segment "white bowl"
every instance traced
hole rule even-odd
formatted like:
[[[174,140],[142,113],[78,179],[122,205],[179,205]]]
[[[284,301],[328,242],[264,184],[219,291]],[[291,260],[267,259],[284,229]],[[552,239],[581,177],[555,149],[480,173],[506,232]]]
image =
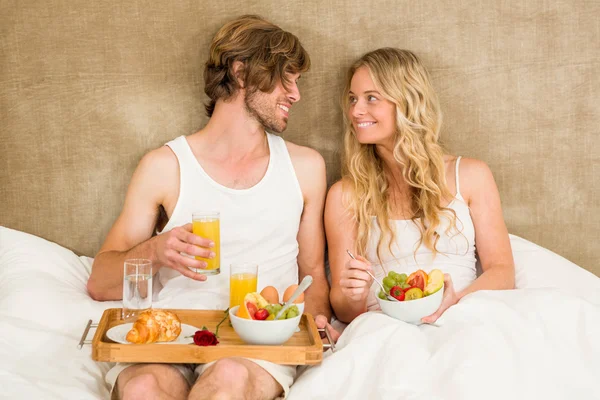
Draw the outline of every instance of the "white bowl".
[[[305,303],[303,302],[301,303],[294,304],[298,307],[299,312],[301,316],[304,312],[304,305]]]
[[[377,295],[377,299],[383,313],[393,318],[409,323],[417,325],[422,324],[421,319],[434,313],[439,307],[442,301],[444,287],[433,294],[419,299],[399,302],[380,299]]]
[[[233,328],[243,341],[250,344],[263,345],[279,345],[284,343],[291,338],[299,324],[301,318],[301,314],[294,318],[282,320],[254,320],[237,317],[237,313],[239,306],[235,306],[229,310],[230,318]]]

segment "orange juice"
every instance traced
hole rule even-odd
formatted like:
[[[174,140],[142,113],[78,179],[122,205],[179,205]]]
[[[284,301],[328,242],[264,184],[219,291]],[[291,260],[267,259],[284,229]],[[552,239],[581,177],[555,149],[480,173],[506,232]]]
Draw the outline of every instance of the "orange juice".
[[[230,275],[230,308],[241,304],[243,300],[247,293],[256,292],[257,290],[257,275],[250,273],[238,273]]]
[[[194,216],[192,223],[192,227],[193,233],[207,239],[211,239],[214,243],[214,247],[209,249],[215,253],[215,257],[211,259],[207,259],[202,257],[196,256],[196,260],[202,260],[207,262],[207,267],[196,271],[200,273],[211,274],[220,274],[220,222],[218,216],[214,217],[206,216],[200,217]]]

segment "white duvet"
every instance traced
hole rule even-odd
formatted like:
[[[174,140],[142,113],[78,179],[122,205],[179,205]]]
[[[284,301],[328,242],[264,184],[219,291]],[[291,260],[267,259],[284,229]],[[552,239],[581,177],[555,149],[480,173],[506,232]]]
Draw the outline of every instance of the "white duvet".
[[[327,356],[320,366],[305,371],[292,387],[290,399],[395,399],[493,399],[497,398],[538,399],[561,399],[570,396],[579,399],[600,399],[600,279],[551,252],[515,236],[511,236],[517,271],[517,291],[475,293],[465,298],[438,320],[438,326],[411,326],[391,319],[379,313],[370,313],[360,317],[344,331],[335,354]],[[90,345],[78,350],[77,344],[89,318],[97,322],[105,308],[120,307],[120,302],[95,302],[87,295],[86,284],[91,268],[91,258],[77,256],[65,248],[31,235],[0,227],[0,398],[19,399],[108,399],[108,392],[103,377],[111,365],[92,361]],[[179,306],[190,299],[173,299],[169,306]]]
[[[306,372],[295,382],[290,399],[545,399],[600,399],[600,309],[582,298],[551,289],[523,289],[503,292],[480,292],[467,296],[437,321],[438,326],[414,326],[394,320],[381,313],[367,313],[356,319],[344,332],[338,343],[337,352],[326,358],[321,365]]]

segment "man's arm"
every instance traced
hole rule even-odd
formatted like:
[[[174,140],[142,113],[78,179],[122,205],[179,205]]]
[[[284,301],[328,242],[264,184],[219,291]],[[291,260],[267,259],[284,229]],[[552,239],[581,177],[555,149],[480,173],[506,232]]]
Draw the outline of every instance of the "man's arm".
[[[179,252],[185,252],[192,255],[206,256],[211,250],[200,249],[192,244],[208,246],[208,240],[202,239],[191,233],[191,225],[176,228],[162,235],[153,237],[160,205],[164,202],[165,195],[174,190],[176,199],[179,188],[179,172],[177,160],[169,148],[163,147],[149,153],[143,157],[134,174],[130,183],[122,212],[109,232],[104,243],[95,258],[87,285],[90,296],[96,300],[122,300],[123,280],[123,264],[126,259],[135,258],[145,258],[153,261],[153,274],[162,266],[168,266],[179,271],[184,275],[197,280],[206,280],[204,276],[195,273],[184,266],[203,268],[204,262],[182,256]]]
[[[307,275],[312,275],[313,283],[306,292],[305,310],[314,316],[323,315],[329,320],[331,316],[331,310],[329,302],[329,287],[326,276],[324,262],[325,239],[323,223],[323,213],[326,190],[326,173],[324,159],[318,152],[312,149],[298,146],[288,143],[288,147],[304,198],[304,208],[301,218],[297,239],[299,246],[298,264],[300,281]]]

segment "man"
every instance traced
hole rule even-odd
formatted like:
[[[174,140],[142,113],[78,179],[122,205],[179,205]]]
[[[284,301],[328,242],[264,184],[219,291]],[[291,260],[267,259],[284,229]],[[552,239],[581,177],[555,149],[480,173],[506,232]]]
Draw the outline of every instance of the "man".
[[[300,98],[297,81],[310,65],[309,57],[295,36],[257,16],[243,16],[224,25],[213,39],[204,73],[205,89],[210,101],[206,108],[210,120],[206,126],[195,134],[180,137],[145,155],[133,175],[123,209],[95,259],[88,285],[89,294],[96,300],[117,300],[122,298],[123,260],[131,258],[147,258],[153,260],[155,276],[163,287],[160,295],[173,296],[185,290],[206,293],[203,303],[215,307],[226,307],[228,296],[228,268],[231,263],[249,261],[258,264],[261,286],[270,284],[282,288],[310,274],[315,280],[306,293],[305,311],[318,316],[317,322],[322,328],[330,315],[328,296],[329,290],[324,271],[324,233],[322,221],[326,184],[324,159],[314,150],[289,143],[269,132],[281,133],[286,129],[290,109]],[[231,358],[195,367],[162,364],[116,365],[105,378],[121,399],[195,399],[274,398],[288,391],[297,371],[295,367],[277,365],[259,360]],[[211,240],[191,234],[191,212],[216,210],[221,212],[221,274],[208,277],[191,269],[205,268],[206,262],[188,256],[213,257]]]

